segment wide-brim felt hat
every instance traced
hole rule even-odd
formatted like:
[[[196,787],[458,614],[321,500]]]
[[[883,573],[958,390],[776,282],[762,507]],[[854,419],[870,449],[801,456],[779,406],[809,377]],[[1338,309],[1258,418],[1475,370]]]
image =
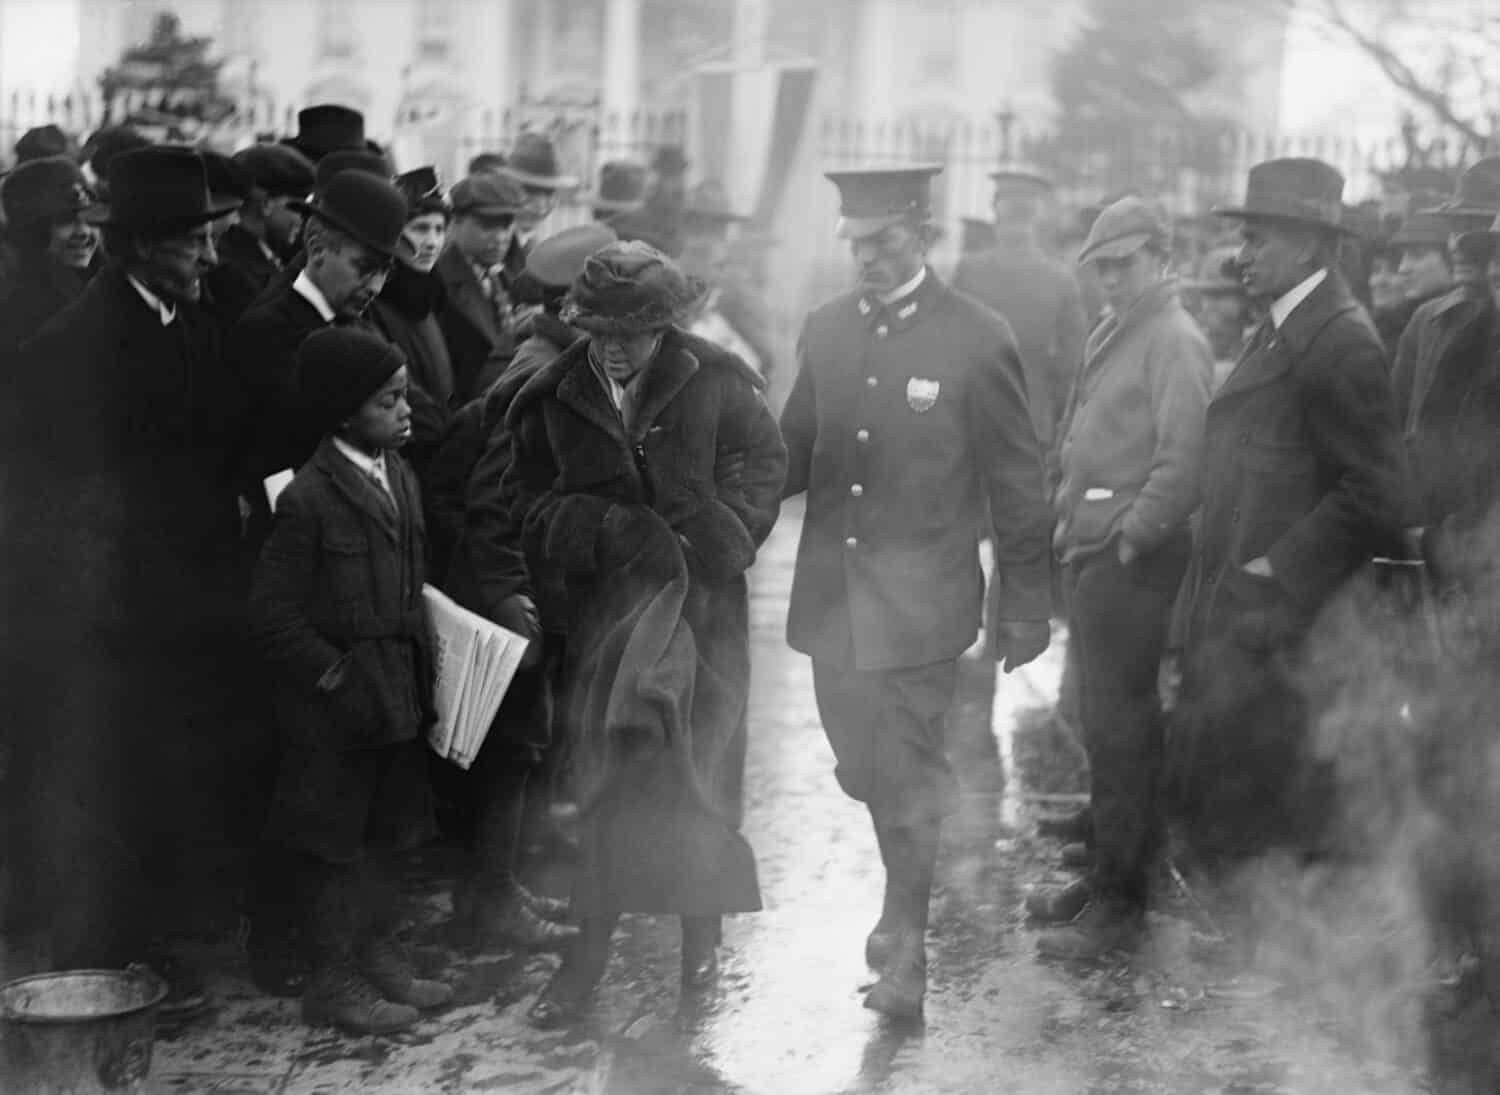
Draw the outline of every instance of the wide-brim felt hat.
[[[555,289],[570,287],[582,273],[588,257],[618,240],[617,234],[609,225],[601,222],[593,222],[566,229],[537,242],[527,254],[525,273],[544,286]]]
[[[1164,249],[1170,244],[1171,226],[1164,210],[1156,203],[1140,197],[1127,196],[1107,206],[1094,221],[1080,250],[1078,261],[1080,265],[1102,259],[1124,259],[1153,242]]]
[[[84,211],[85,219],[105,227],[135,228],[190,227],[221,217],[239,208],[240,200],[216,200],[210,191],[204,158],[194,149],[177,146],[148,146],[123,152],[113,158],[109,165],[108,204]]]
[[[1405,248],[1445,248],[1454,230],[1453,221],[1441,210],[1422,210],[1413,213],[1404,219],[1389,241],[1390,247],[1397,250]]]
[[[546,190],[562,190],[571,189],[579,185],[578,177],[561,172],[554,142],[544,134],[528,131],[518,135],[502,169],[524,186]]]
[[[1451,215],[1466,216],[1486,215],[1493,217],[1500,213],[1500,156],[1492,156],[1481,159],[1468,168],[1460,175],[1452,197],[1438,208]]]
[[[94,207],[97,203],[78,164],[67,155],[31,160],[17,165],[0,184],[0,202],[7,227],[13,231],[39,222],[75,216]]]
[[[1243,220],[1265,220],[1293,222],[1345,234],[1353,234],[1345,220],[1343,200],[1344,176],[1330,165],[1317,159],[1296,157],[1270,160],[1254,165],[1249,171],[1245,199],[1241,205],[1215,206],[1213,212],[1219,216]]]
[[[663,328],[685,319],[708,290],[704,282],[683,272],[668,256],[644,242],[639,240],[610,243],[587,257],[582,273],[575,279],[559,315],[562,321],[576,328],[597,334],[631,334]]]
[[[825,176],[838,188],[840,196],[840,215],[834,234],[845,239],[863,238],[909,218],[922,218],[930,213],[930,180],[945,169],[939,164],[904,164],[825,171]]]
[[[1458,248],[1472,251],[1476,249],[1487,250],[1492,252],[1497,243],[1500,243],[1500,213],[1497,213],[1489,226],[1485,228],[1460,232],[1454,235],[1454,242]]]
[[[284,139],[284,143],[298,150],[315,163],[331,152],[341,150],[369,150],[365,134],[365,121],[362,112],[337,104],[320,104],[300,110],[297,119],[298,129],[296,135]]]
[[[296,201],[289,203],[289,208],[322,220],[383,257],[393,260],[397,257],[399,240],[408,220],[406,199],[392,183],[374,175],[358,171],[344,171],[334,176],[316,199],[310,202]]]

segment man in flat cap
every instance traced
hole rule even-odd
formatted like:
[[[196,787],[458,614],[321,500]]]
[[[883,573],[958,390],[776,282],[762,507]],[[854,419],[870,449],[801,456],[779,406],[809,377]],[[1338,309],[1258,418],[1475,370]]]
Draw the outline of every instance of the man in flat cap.
[[[807,493],[807,510],[791,593],[788,633],[791,646],[811,656],[819,712],[835,755],[841,788],[869,808],[886,873],[885,903],[865,953],[878,978],[865,1005],[900,1019],[919,1015],[925,994],[925,931],[942,819],[953,803],[957,788],[943,751],[944,725],[954,698],[957,660],[978,634],[985,587],[977,549],[985,513],[992,524],[1000,597],[990,641],[1007,671],[1038,657],[1049,641],[1049,518],[1039,451],[1016,342],[1003,318],[941,282],[925,260],[936,233],[929,207],[929,182],[940,166],[829,173],[843,200],[838,233],[850,242],[860,284],[809,315],[798,343],[799,371],[781,419],[789,452],[788,495]]]
[[[23,347],[8,404],[20,410],[5,430],[7,481],[6,605],[9,618],[23,623],[9,633],[5,706],[23,732],[17,750],[17,783],[41,803],[28,860],[36,869],[34,884],[14,891],[39,911],[59,968],[112,968],[154,958],[153,939],[178,927],[167,884],[198,877],[200,850],[219,847],[246,809],[238,779],[245,769],[237,673],[244,668],[239,514],[229,458],[243,422],[237,388],[220,362],[217,328],[198,306],[202,278],[216,258],[209,223],[228,211],[212,199],[202,156],[187,148],[150,147],[120,154],[110,165],[110,203],[83,212],[101,224],[109,264]],[[177,979],[172,1003],[186,1005],[194,995]]]
[[[261,143],[237,152],[232,159],[248,174],[251,184],[249,198],[241,208],[238,222],[226,231],[220,242],[221,262],[235,270],[256,288],[257,295],[266,289],[277,272],[283,269],[297,253],[303,217],[291,204],[306,199],[314,187],[314,167],[306,157],[289,145]]]
[[[1035,171],[1014,165],[992,172],[995,246],[961,259],[953,275],[953,288],[971,295],[1006,318],[1015,335],[1025,371],[1033,420],[1044,454],[1051,454],[1075,372],[1081,363],[1087,326],[1078,280],[1072,271],[1044,252],[1038,241],[1038,229],[1054,188],[1049,178]]]
[[[477,379],[487,360],[496,353],[508,357],[514,348],[511,283],[504,266],[514,238],[518,215],[527,207],[528,197],[521,183],[504,172],[495,174],[471,175],[459,181],[449,194],[453,213],[446,246],[434,269],[445,286],[446,302],[438,315],[453,366],[455,391],[462,403],[483,393],[476,390]]]
[[[1189,843],[1210,860],[1283,848],[1295,852],[1326,852],[1335,846],[1336,799],[1330,766],[1314,749],[1306,684],[1297,673],[1311,627],[1372,557],[1401,553],[1402,453],[1379,335],[1336,268],[1344,179],[1335,169],[1316,159],[1266,161],[1250,169],[1245,203],[1216,211],[1239,222],[1242,244],[1236,260],[1248,289],[1268,310],[1209,406],[1202,468],[1203,498],[1195,553],[1183,586],[1184,680],[1168,759],[1170,802]]]

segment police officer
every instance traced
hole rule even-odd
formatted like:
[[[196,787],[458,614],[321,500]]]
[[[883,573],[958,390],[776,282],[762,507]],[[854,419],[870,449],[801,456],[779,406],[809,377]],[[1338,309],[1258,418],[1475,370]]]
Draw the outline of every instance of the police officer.
[[[811,657],[819,713],[834,751],[840,786],[870,810],[887,875],[881,918],[867,941],[866,958],[879,976],[865,1006],[901,1019],[919,1015],[925,992],[925,931],[941,821],[954,796],[954,781],[943,752],[944,723],[954,697],[957,659],[977,635],[984,592],[978,552],[980,516],[989,511],[1002,599],[993,649],[1009,671],[1045,651],[1049,634],[1048,519],[1040,456],[1015,339],[1002,318],[942,283],[925,261],[936,232],[929,213],[929,182],[941,166],[829,173],[843,200],[838,235],[849,240],[859,273],[859,286],[811,313],[798,340],[799,371],[781,419],[790,459],[786,494],[807,493],[807,510],[791,593],[788,632],[790,645]]]

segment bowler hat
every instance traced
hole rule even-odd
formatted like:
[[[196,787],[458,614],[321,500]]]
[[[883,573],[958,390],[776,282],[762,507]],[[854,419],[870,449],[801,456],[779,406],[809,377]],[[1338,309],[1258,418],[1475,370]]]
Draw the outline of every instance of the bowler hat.
[[[1403,222],[1391,238],[1390,245],[1393,249],[1412,248],[1445,248],[1452,231],[1452,223],[1443,213],[1433,210],[1412,212]]]
[[[233,158],[249,175],[255,189],[270,198],[305,198],[315,187],[315,173],[313,164],[300,152],[288,145],[261,143],[237,152]]]
[[[341,173],[356,172],[383,179],[389,180],[394,173],[388,160],[380,153],[362,149],[341,149],[330,152],[317,162],[314,175],[314,193],[321,193],[327,186],[330,180]]]
[[[19,138],[13,150],[18,163],[59,156],[69,156],[74,153],[73,140],[56,125],[51,123],[30,129]]]
[[[616,213],[639,208],[645,201],[647,185],[647,169],[642,165],[627,161],[608,161],[601,166],[599,185],[592,202],[596,215]]]
[[[703,282],[687,275],[666,255],[642,241],[623,241],[606,245],[586,258],[582,271],[573,283],[559,316],[565,323],[593,333],[626,334],[658,329],[682,320],[705,293]]]
[[[1106,207],[1094,221],[1080,250],[1078,262],[1082,264],[1102,259],[1124,259],[1149,244],[1155,244],[1165,250],[1169,246],[1171,230],[1165,211],[1156,203],[1137,196],[1126,196]]]
[[[399,190],[385,179],[357,171],[345,171],[333,177],[321,193],[311,202],[294,201],[288,204],[290,208],[323,221],[388,259],[395,259],[402,231],[407,223],[407,203]]]
[[[38,222],[73,216],[90,208],[95,204],[80,167],[67,156],[55,156],[20,163],[0,184],[0,204],[3,208],[5,222],[10,229],[18,229]]]
[[[526,206],[527,196],[521,184],[513,178],[502,174],[470,175],[459,181],[452,189],[449,196],[455,215],[472,215],[482,217],[512,216]]]
[[[683,228],[693,231],[721,231],[732,223],[743,222],[749,218],[731,211],[728,197],[722,184],[716,180],[704,180],[695,186],[689,194],[686,205],[682,211]]]
[[[296,352],[297,383],[303,404],[315,419],[318,429],[330,430],[356,412],[406,362],[396,346],[373,332],[355,327],[331,326],[314,331],[301,342]]]
[[[891,225],[911,217],[925,218],[930,210],[930,180],[944,170],[941,164],[880,166],[825,172],[826,177],[836,185],[841,197],[840,217],[835,230],[840,238],[856,239],[872,235]]]
[[[578,178],[561,173],[554,142],[547,136],[539,132],[527,131],[519,134],[502,169],[525,186],[545,190],[569,189],[578,185]]]
[[[1239,219],[1264,219],[1294,222],[1344,233],[1350,232],[1344,220],[1342,197],[1345,177],[1326,162],[1311,158],[1282,158],[1262,162],[1250,167],[1244,204],[1237,206],[1215,206],[1213,212],[1217,215]]]
[[[364,115],[358,111],[338,104],[320,104],[300,110],[297,117],[298,131],[293,137],[286,138],[284,142],[302,153],[315,163],[331,152],[339,150],[362,150],[367,148]]]
[[[395,177],[394,184],[406,200],[408,221],[429,214],[441,214],[446,217],[451,215],[452,209],[444,193],[435,167],[428,165],[404,173]]]
[[[589,256],[617,240],[616,232],[605,223],[592,222],[563,230],[536,243],[527,255],[525,273],[544,286],[552,288],[567,288],[579,277]]]
[[[1247,291],[1238,274],[1238,248],[1231,246],[1212,248],[1205,254],[1200,262],[1196,277],[1184,280],[1181,287],[1203,294],[1233,294],[1244,295]]]
[[[196,150],[178,146],[152,146],[121,152],[109,162],[108,205],[85,211],[85,218],[107,226],[132,228],[188,227],[221,217],[238,207],[239,201],[218,201],[210,194],[205,160]]]

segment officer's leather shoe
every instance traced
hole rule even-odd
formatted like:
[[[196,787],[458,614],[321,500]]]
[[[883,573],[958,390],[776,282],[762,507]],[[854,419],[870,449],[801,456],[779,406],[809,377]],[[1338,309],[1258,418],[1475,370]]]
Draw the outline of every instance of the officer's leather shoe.
[[[561,951],[579,936],[577,927],[554,922],[538,914],[521,898],[513,897],[496,903],[480,902],[473,912],[473,935],[475,945],[482,949],[504,946],[541,951]]]
[[[419,976],[405,948],[392,938],[369,943],[361,952],[360,971],[364,977],[386,1000],[423,1010],[441,1007],[452,1001],[453,988],[442,981],[423,978]]]
[[[1046,838],[1059,839],[1067,843],[1090,843],[1093,838],[1093,822],[1091,810],[1087,807],[1068,815],[1038,818],[1037,831],[1039,835]]]
[[[330,1025],[355,1035],[374,1035],[395,1033],[415,1026],[421,1017],[414,1007],[386,1000],[352,965],[342,964],[315,969],[303,995],[302,1012],[304,1020],[311,1025]]]
[[[1060,887],[1050,887],[1028,895],[1025,902],[1026,913],[1033,919],[1054,923],[1065,923],[1071,921],[1079,915],[1088,903],[1091,892],[1091,884],[1085,879],[1080,879]]]
[[[1060,861],[1063,867],[1078,869],[1087,869],[1093,865],[1093,852],[1086,843],[1076,842],[1065,845],[1060,852]]]
[[[1107,899],[1092,901],[1071,924],[1043,932],[1038,938],[1038,952],[1045,957],[1078,961],[1098,960],[1113,952],[1132,950],[1139,942],[1144,930],[1144,913],[1138,906]]]
[[[870,989],[863,1006],[894,1019],[908,1021],[918,1019],[922,1016],[926,985],[925,964],[925,949],[921,936],[914,932],[902,932],[899,937],[897,947],[882,970],[880,980]]]

